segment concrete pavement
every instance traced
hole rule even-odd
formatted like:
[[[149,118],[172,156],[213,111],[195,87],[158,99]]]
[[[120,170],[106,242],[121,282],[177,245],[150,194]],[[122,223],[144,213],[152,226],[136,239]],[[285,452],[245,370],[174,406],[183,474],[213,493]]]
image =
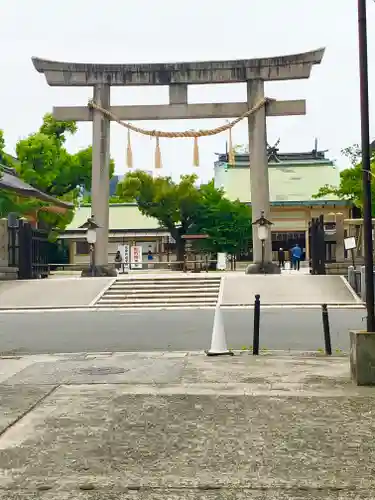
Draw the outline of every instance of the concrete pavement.
[[[173,352],[155,353],[104,353],[22,357],[18,359],[0,359],[0,499],[85,500],[159,500],[163,499],[234,500],[371,499],[375,488],[373,469],[375,455],[373,407],[374,389],[354,387],[350,382],[348,358],[342,356],[329,359],[321,356],[269,354],[257,358],[239,353],[234,357],[208,358],[199,353]]]
[[[293,271],[286,271],[279,275],[258,275],[246,276],[242,272],[206,273],[196,274],[192,273],[142,274],[120,275],[117,282],[136,282],[147,277],[152,288],[152,280],[162,278],[196,281],[209,277],[222,279],[222,306],[245,306],[253,304],[255,295],[260,293],[262,305],[306,305],[326,303],[330,305],[355,305],[361,302],[344,278],[340,276],[314,276]],[[0,285],[0,310],[23,309],[35,309],[88,308],[93,307],[116,280],[108,278],[83,278],[72,276],[52,279],[9,282]],[[186,297],[177,295],[172,299],[173,286],[162,294],[159,288],[149,295],[147,299],[141,299],[135,292],[129,295],[123,290],[118,291],[113,305],[117,304],[121,298],[127,298],[123,307],[150,307],[154,304],[154,309],[162,309],[155,304],[160,298],[160,292],[163,296],[162,303],[169,307],[175,305],[183,307],[186,302]],[[205,289],[200,294],[203,300],[205,296]],[[110,299],[105,305],[111,306]],[[130,291],[137,292],[136,287]],[[199,303],[192,307],[199,307]]]
[[[35,308],[67,308],[88,307],[98,296],[103,291],[114,281],[110,278],[91,278],[71,277],[62,278],[20,281],[11,281],[3,282],[0,287],[0,309]]]
[[[10,313],[0,313],[0,353],[43,353],[89,351],[139,351],[162,350],[199,350],[209,348],[212,330],[214,314],[214,310],[183,310],[179,311],[81,311]],[[261,328],[260,337],[261,347],[269,349],[280,349],[315,350],[324,347],[321,314],[320,309],[265,308],[261,310]],[[364,309],[329,309],[329,314],[333,347],[347,351],[349,347],[349,329],[363,329],[365,313]],[[229,347],[238,349],[252,344],[253,326],[253,309],[240,309],[228,310],[224,309],[223,314]]]
[[[359,303],[360,301],[344,278],[340,276],[318,276],[301,273],[294,271],[292,275],[287,272],[280,275],[254,275],[248,276],[237,273],[230,273],[224,277],[224,285],[222,305],[246,305],[253,304],[255,295],[259,294],[261,298],[262,304],[274,305],[281,304],[291,304],[295,305],[302,304],[337,304],[342,305]]]

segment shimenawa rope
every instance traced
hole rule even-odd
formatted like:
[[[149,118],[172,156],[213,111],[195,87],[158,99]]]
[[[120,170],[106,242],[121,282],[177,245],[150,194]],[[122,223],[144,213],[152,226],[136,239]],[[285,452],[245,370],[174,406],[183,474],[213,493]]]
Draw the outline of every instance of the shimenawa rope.
[[[198,138],[216,135],[229,130],[229,152],[228,159],[230,164],[234,164],[234,152],[232,144],[232,136],[231,131],[234,126],[244,119],[250,116],[263,107],[275,100],[267,97],[262,99],[253,107],[234,120],[214,129],[189,130],[180,132],[171,132],[155,130],[150,130],[137,127],[128,122],[120,120],[115,114],[101,106],[92,100],[88,102],[89,108],[99,111],[112,120],[116,122],[120,125],[128,129],[127,162],[128,167],[132,167],[133,159],[130,138],[130,131],[147,136],[156,138],[155,163],[155,168],[161,168],[161,163],[160,138],[194,138],[194,166],[199,166],[199,161]]]

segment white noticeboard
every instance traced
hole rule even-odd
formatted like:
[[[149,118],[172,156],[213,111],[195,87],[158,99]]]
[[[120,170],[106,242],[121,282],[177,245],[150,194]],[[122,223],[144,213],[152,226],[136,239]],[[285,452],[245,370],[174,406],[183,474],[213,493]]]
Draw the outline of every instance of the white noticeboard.
[[[132,246],[131,249],[131,265],[132,269],[142,269],[142,246]]]
[[[130,249],[129,245],[119,245],[118,248],[122,257],[122,262],[124,271],[125,270],[129,270],[130,266]]]
[[[344,244],[345,250],[352,250],[356,248],[356,244],[355,237],[349,237],[344,239]]]
[[[217,270],[226,270],[227,264],[227,254],[225,253],[218,253],[217,256],[217,267],[216,265]]]

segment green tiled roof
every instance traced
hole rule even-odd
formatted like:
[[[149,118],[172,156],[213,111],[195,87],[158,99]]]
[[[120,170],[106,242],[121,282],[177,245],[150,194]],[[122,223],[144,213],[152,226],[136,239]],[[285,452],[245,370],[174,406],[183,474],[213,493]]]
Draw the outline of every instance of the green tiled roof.
[[[326,184],[335,186],[339,186],[340,180],[340,174],[338,169],[328,161],[326,164],[312,164],[308,165],[294,164],[274,164],[269,167],[270,201],[275,202],[294,203],[298,202],[305,203],[311,201],[319,201],[312,197]],[[215,185],[218,187],[223,187],[227,195],[231,199],[239,199],[244,202],[251,202],[250,190],[251,174],[248,168],[228,168],[226,172],[224,164],[216,164],[215,169]],[[318,199],[322,201],[338,201],[337,197],[333,195],[329,195]]]
[[[136,204],[121,204],[117,205],[110,205],[109,210],[109,229],[112,230],[151,230],[160,228],[158,221],[154,218],[147,217],[141,214]],[[71,223],[67,226],[66,231],[75,230],[81,227],[87,220],[87,218],[91,216],[91,206],[82,206],[76,210],[74,217]]]

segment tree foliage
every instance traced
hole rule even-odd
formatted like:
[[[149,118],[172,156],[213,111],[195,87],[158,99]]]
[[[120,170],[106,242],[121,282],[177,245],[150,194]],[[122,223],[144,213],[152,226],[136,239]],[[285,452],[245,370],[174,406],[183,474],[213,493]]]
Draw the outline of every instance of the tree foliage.
[[[195,218],[195,222],[191,230],[197,234],[207,234],[210,238],[197,241],[197,246],[203,250],[212,253],[223,252],[235,254],[240,250],[248,247],[252,237],[251,212],[250,207],[237,200],[231,201],[225,198],[223,189],[215,189],[213,180],[211,182],[200,187],[201,199],[201,205]]]
[[[0,165],[12,168],[14,168],[14,160],[10,155],[5,152],[5,140],[3,131],[0,128]],[[1,169],[0,171],[0,178],[1,176]]]
[[[15,168],[20,178],[37,189],[62,200],[75,203],[78,195],[78,186],[82,186],[87,190],[91,190],[92,152],[91,146],[81,150],[74,154],[69,153],[65,146],[68,136],[76,133],[77,129],[76,123],[72,121],[62,122],[55,120],[51,114],[45,114],[42,124],[38,131],[18,141],[16,145],[17,161],[5,153],[5,143],[3,134],[0,130],[0,152],[1,158],[0,163]],[[3,216],[10,212],[14,212],[24,216],[37,213],[39,222],[45,227],[63,229],[72,220],[74,213],[72,209],[64,213],[48,212],[42,209],[48,204],[34,199],[23,199],[11,193],[1,192],[0,197],[0,211]],[[114,160],[110,162],[110,177],[114,174]]]
[[[74,154],[70,154],[65,148],[65,144],[68,134],[74,134],[77,129],[75,122],[59,122],[54,119],[51,114],[46,114],[43,119],[43,123],[38,131],[19,141],[16,146],[17,157],[19,161],[17,169],[22,179],[28,183],[52,196],[62,197],[75,191],[78,186],[84,186],[86,190],[91,190],[92,152],[91,146],[81,150]],[[114,160],[110,162],[110,178],[114,171]]]
[[[162,227],[167,229],[176,242],[176,256],[178,261],[182,261],[185,249],[185,240],[183,236],[189,234],[208,234],[209,239],[201,242],[202,250],[213,252],[225,251],[234,252],[238,247],[240,241],[248,241],[251,236],[251,213],[249,208],[237,201],[233,202],[225,198],[223,191],[215,188],[213,182],[197,187],[197,175],[187,175],[181,176],[180,182],[176,183],[169,177],[161,177],[155,178],[143,171],[136,171],[126,175],[122,182],[118,184],[117,194],[122,201],[135,201],[143,214],[157,219]]]
[[[362,170],[361,157],[361,151],[359,145],[356,144],[342,150],[342,154],[347,157],[352,166],[340,172],[340,183],[338,187],[334,186],[326,185],[323,186],[313,198],[318,198],[329,195],[334,195],[343,200],[351,200],[357,207],[362,208],[363,204]],[[371,170],[374,175],[375,172],[375,156],[373,153],[371,160]],[[372,195],[375,200],[375,185],[372,180]],[[373,207],[373,215],[375,215],[375,207]]]
[[[194,216],[200,206],[201,196],[196,186],[197,176],[193,175],[188,175],[182,176],[180,182],[176,183],[169,177],[161,177],[155,178],[143,171],[135,171],[127,174],[123,180],[118,184],[117,193],[121,200],[126,201],[136,201],[139,209],[144,215],[155,218],[159,221],[160,225],[168,230],[176,241],[177,253],[177,260],[182,261],[184,256],[185,242],[182,238],[188,231],[194,221]]]
[[[35,211],[39,205],[38,200],[26,199],[22,199],[10,192],[0,189],[0,217],[6,217],[10,212],[14,212],[22,214],[29,213]],[[3,130],[0,130],[0,179],[2,175],[2,167],[14,168],[15,164],[14,160],[10,155],[5,152],[5,142]]]

